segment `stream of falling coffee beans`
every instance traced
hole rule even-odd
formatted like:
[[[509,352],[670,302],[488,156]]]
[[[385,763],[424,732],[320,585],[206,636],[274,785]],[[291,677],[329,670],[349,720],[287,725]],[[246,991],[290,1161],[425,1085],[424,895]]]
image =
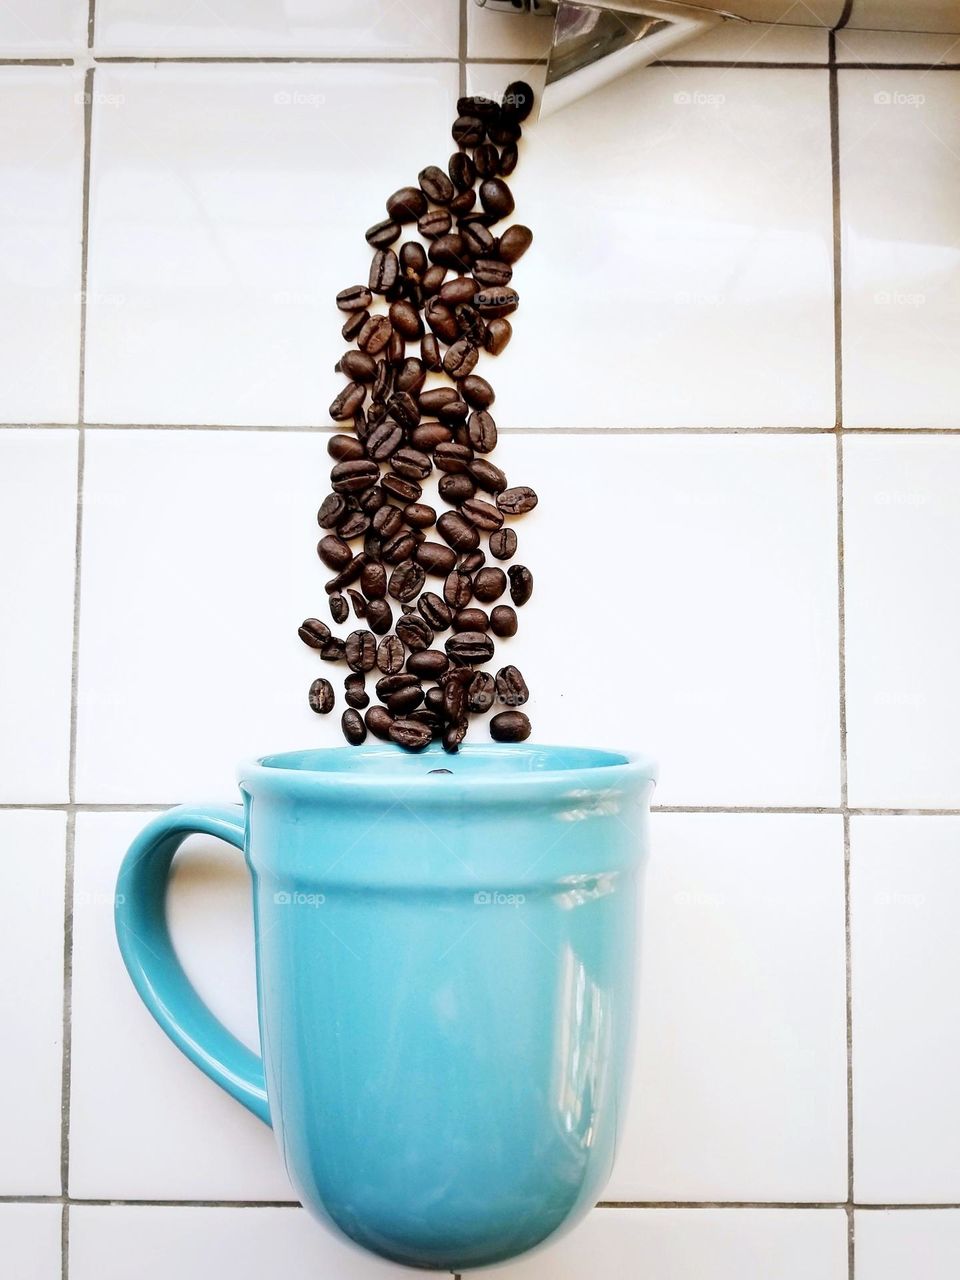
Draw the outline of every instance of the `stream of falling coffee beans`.
[[[514,199],[505,179],[516,168],[521,126],[533,106],[533,90],[524,82],[509,84],[500,103],[481,97],[460,98],[452,135],[457,147],[445,171],[433,164],[420,171],[418,185],[400,188],[386,200],[387,218],[365,232],[374,253],[367,283],[342,289],[335,302],[346,315],[342,336],[354,344],[335,367],[349,379],[330,407],[331,418],[354,429],[330,436],[331,490],[319,508],[319,558],[335,575],[326,584],[331,616],[340,625],[352,612],[365,625],[340,639],[317,617],[304,620],[298,635],[326,661],[347,663],[342,728],[348,743],[360,745],[369,733],[415,752],[438,738],[447,752],[457,752],[472,716],[503,706],[489,721],[490,735],[499,742],[519,742],[530,736],[526,682],[516,666],[479,670],[494,659],[494,640],[517,633],[517,611],[532,595],[533,577],[526,565],[488,566],[483,538],[494,561],[512,561],[519,541],[505,519],[530,511],[538,502],[533,488],[509,485],[505,473],[488,458],[497,444],[493,387],[475,372],[481,350],[497,356],[512,338],[510,316],[520,301],[511,283],[513,267],[534,238],[527,227],[515,223],[497,235],[490,229],[514,212]],[[309,706],[322,715],[333,710],[337,700],[330,680],[320,677],[309,688]],[[438,493],[447,507],[440,515],[423,500],[422,482],[439,471]],[[412,224],[427,243],[406,239],[396,252],[392,247]],[[376,670],[376,705],[371,705],[365,678]],[[407,343],[419,343],[419,356],[407,356]],[[387,313],[372,311],[375,295]],[[513,605],[499,602],[508,591]]]

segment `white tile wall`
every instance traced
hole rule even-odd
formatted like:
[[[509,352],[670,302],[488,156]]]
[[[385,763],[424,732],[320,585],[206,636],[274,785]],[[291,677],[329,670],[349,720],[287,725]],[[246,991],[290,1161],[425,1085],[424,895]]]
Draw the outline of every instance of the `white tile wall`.
[[[503,465],[542,494],[519,534],[538,586],[512,653],[531,679],[537,735],[652,748],[663,766],[646,912],[634,1099],[608,1201],[564,1241],[499,1273],[527,1280],[648,1275],[663,1280],[884,1280],[954,1276],[960,1251],[956,1081],[960,1033],[953,995],[960,907],[956,668],[958,236],[960,154],[955,41],[857,30],[859,3],[845,33],[724,27],[529,130],[515,191],[538,240],[516,272],[524,305],[495,375]],[[451,150],[447,127],[461,78],[493,93],[518,74],[542,84],[545,26],[447,1],[168,4],[96,0],[88,49],[87,4],[9,2],[0,14],[0,59],[62,59],[67,65],[0,65],[0,273],[0,956],[5,1116],[0,1123],[0,1276],[23,1280],[60,1278],[62,1215],[72,1280],[387,1276],[388,1266],[345,1247],[295,1208],[269,1132],[181,1059],[145,1012],[121,969],[110,920],[121,852],[158,804],[234,796],[233,767],[241,755],[337,739],[304,703],[317,661],[295,638],[296,624],[323,603],[314,514],[326,484],[325,430],[341,338],[330,294],[365,274],[362,229],[380,217],[384,194]],[[236,852],[199,839],[179,862],[169,904],[175,940],[199,992],[241,1037],[256,1044],[250,910],[245,872]],[[575,621],[567,655],[553,641],[565,613]]]

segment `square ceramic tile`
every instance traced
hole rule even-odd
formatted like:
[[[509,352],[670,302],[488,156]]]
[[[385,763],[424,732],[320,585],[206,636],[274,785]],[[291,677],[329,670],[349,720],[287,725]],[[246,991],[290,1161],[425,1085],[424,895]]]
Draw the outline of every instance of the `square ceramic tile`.
[[[730,1210],[707,1209],[597,1210],[578,1228],[559,1243],[529,1257],[492,1269],[489,1274],[508,1280],[579,1280],[591,1275],[676,1280],[743,1280],[747,1277],[774,1280],[847,1280],[845,1215],[838,1211]]]
[[[100,66],[94,120],[87,337],[86,413],[88,421],[307,425],[327,421],[343,317],[333,305],[336,292],[367,277],[371,252],[362,233],[384,215],[384,199],[431,162],[445,163],[452,146],[448,131],[457,91],[456,66],[382,63],[304,66]],[[382,121],[395,115],[405,122],[387,148],[382,143]]]
[[[856,1272],[858,1280],[900,1280],[913,1274],[926,1280],[954,1280],[960,1270],[960,1213],[952,1210],[936,1211],[862,1211],[856,1213]]]
[[[115,879],[123,853],[151,813],[79,814],[77,824],[74,918],[70,1193],[77,1198],[170,1199],[294,1199],[270,1130],[199,1072],[166,1038],[140,1001],[121,962],[113,925]],[[171,931],[191,980],[216,1014],[252,1047],[257,1047],[252,911],[246,870],[238,853],[210,839],[194,839],[172,881],[169,910]]]
[[[0,812],[0,1017],[8,1050],[0,1058],[0,1093],[11,1102],[0,1114],[0,1195],[60,1195],[63,931],[66,818],[63,813],[16,811]]]
[[[529,58],[532,64],[544,60],[551,48],[555,19],[545,11],[539,14],[512,13],[483,6],[467,0],[468,56],[472,58]],[[515,69],[518,74],[523,74],[523,67]]]
[[[955,995],[960,949],[955,925],[960,907],[960,819],[949,817],[855,817],[852,826],[852,867],[851,890],[853,1003],[855,1190],[858,1202],[957,1203],[960,1199],[960,1173],[956,1157],[956,1136],[960,1128],[960,1106],[955,1087],[960,1061],[960,1020]]]
[[[59,1205],[13,1204],[0,1204],[0,1256],[5,1280],[61,1280],[61,1221],[62,1211]]]
[[[837,33],[836,54],[838,62],[845,63],[934,65],[960,63],[960,39],[957,35],[908,33],[891,31],[843,29]],[[879,77],[884,73],[878,70],[875,74]]]
[[[68,799],[68,785],[77,490],[77,436],[74,431],[0,430],[0,543],[8,550],[0,559],[0,652],[0,801],[14,803],[57,803]]]
[[[960,639],[960,618],[955,587],[955,552],[960,536],[960,439],[944,436],[846,438],[844,445],[846,668],[849,792],[852,805],[864,807],[960,807],[960,751],[955,730],[960,708],[960,679],[954,654]]]
[[[960,427],[960,379],[955,354],[960,338],[960,278],[954,210],[960,197],[960,77],[919,71],[845,71],[840,73],[840,134],[843,225],[843,357],[844,423],[851,427]]]
[[[847,1176],[845,971],[842,821],[831,815],[655,814],[641,938],[637,1056],[631,1105],[616,1170],[602,1198],[615,1201],[733,1201],[824,1202],[845,1199]]]
[[[514,482],[536,484],[540,507],[519,525],[520,561],[531,566],[538,586],[509,652],[528,678],[538,739],[643,748],[662,760],[661,803],[787,805],[837,803],[839,775],[834,451],[832,440],[769,437],[552,436],[546,451],[537,434],[503,437],[496,457]],[[96,432],[87,445],[77,794],[84,800],[173,802],[191,796],[234,798],[236,760],[272,750],[339,742],[339,713],[321,720],[307,708],[306,690],[317,673],[342,678],[295,636],[302,617],[327,615],[314,518],[330,468],[321,433]]]
[[[83,73],[70,67],[6,67],[0,68],[0,112],[18,125],[0,135],[0,189],[3,193],[0,226],[0,265],[4,280],[0,310],[0,380],[4,389],[0,420],[7,422],[76,422],[78,409],[81,283],[80,279],[84,135]]]
[[[727,21],[677,47],[665,55],[665,59],[775,63],[826,63],[828,56],[828,32],[818,27]]]
[[[861,29],[873,32],[886,32],[899,34],[912,27],[925,31],[949,33],[957,30],[958,25],[956,8],[949,0],[945,3],[941,0],[905,8],[898,0],[852,0],[846,26],[852,30]]]
[[[40,5],[31,0],[6,0],[0,12],[0,55],[14,58],[69,56],[86,47],[89,0],[46,0]]]
[[[532,227],[536,240],[513,274],[521,300],[512,343],[497,361],[495,377],[504,422],[529,427],[821,427],[834,425],[832,227],[827,71],[649,67],[629,75],[529,127],[514,180],[518,220]],[[514,68],[473,64],[467,74],[476,91],[499,94]]]
[[[397,0],[353,0],[341,5],[324,0],[310,0],[297,4],[278,4],[273,0],[206,0],[201,6],[182,0],[172,4],[157,0],[97,0],[95,46],[100,55],[134,55],[256,57],[268,56],[385,57],[458,57],[459,7],[451,0],[417,0],[416,5]]]
[[[229,1275],[231,1280],[384,1280],[404,1274],[413,1277],[438,1274],[400,1269],[347,1244],[296,1208],[106,1207],[73,1207],[70,1228],[70,1280],[171,1280],[207,1280],[214,1275]]]

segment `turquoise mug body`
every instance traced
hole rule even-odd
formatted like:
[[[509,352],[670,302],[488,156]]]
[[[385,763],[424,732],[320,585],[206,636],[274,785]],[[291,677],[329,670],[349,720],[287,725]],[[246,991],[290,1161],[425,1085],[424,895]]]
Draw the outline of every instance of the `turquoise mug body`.
[[[633,1026],[636,933],[653,768],[645,759],[610,752],[529,744],[468,746],[452,757],[433,747],[416,756],[380,743],[269,756],[239,770],[243,807],[175,808],[152,821],[132,844],[120,871],[115,920],[121,953],[138,992],[163,1030],[202,1071],[273,1128],[297,1195],[314,1214],[374,1254],[417,1268],[459,1271],[500,1262],[535,1247],[577,1221],[598,1200],[612,1168],[625,1106]],[[261,1058],[237,1040],[202,1003],[174,954],[165,918],[165,887],[176,848],[196,831],[218,836],[243,851],[252,877]]]

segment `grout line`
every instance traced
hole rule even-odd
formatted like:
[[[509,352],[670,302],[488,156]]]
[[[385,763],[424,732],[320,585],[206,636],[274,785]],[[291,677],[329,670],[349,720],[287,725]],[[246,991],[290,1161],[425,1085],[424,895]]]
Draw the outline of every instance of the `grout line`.
[[[843,1209],[847,1207],[845,1201],[824,1201],[820,1202],[808,1201],[791,1202],[783,1201],[698,1201],[666,1200],[664,1201],[599,1201],[595,1207],[600,1209],[769,1209],[780,1210],[785,1209],[818,1211]]]
[[[459,71],[459,94],[462,98],[467,92],[467,67],[468,45],[468,15],[467,10],[468,0],[460,0],[459,7],[459,44],[458,49]]]
[[[960,808],[915,808],[847,807],[839,806],[685,805],[651,805],[651,811],[665,814],[765,815],[786,816],[795,815],[869,817],[960,817]],[[179,801],[133,802],[39,802],[0,802],[0,811],[63,812],[68,814],[93,813],[159,812],[175,807]]]
[[[95,0],[89,0],[88,5],[87,32],[87,46],[88,50],[92,50],[95,42]]]
[[[384,56],[379,57],[345,56],[279,55],[247,56],[95,55],[94,61],[99,64],[137,64],[146,65],[169,64],[234,65],[293,65],[306,64],[331,65],[402,64],[406,65],[433,64],[455,64],[460,58],[453,56]]]
[[[68,1280],[69,1266],[70,1205],[64,1203],[62,1207],[61,1218],[60,1246],[61,1250],[61,1280]]]
[[[0,67],[32,66],[43,67],[48,66],[52,67],[71,66],[75,65],[73,57],[53,58],[10,58],[2,57],[0,61]]]
[[[499,434],[541,436],[740,436],[745,438],[762,436],[809,437],[837,434],[837,427],[661,427],[579,426],[575,427],[502,427]],[[62,422],[26,423],[0,422],[0,431],[72,431],[80,427],[87,431],[225,432],[294,434],[299,433],[332,434],[341,431],[343,424],[315,424],[311,425],[220,423],[130,423]],[[960,425],[953,427],[843,427],[843,434],[874,437],[933,436],[960,438]]]

